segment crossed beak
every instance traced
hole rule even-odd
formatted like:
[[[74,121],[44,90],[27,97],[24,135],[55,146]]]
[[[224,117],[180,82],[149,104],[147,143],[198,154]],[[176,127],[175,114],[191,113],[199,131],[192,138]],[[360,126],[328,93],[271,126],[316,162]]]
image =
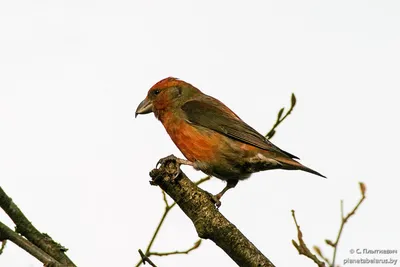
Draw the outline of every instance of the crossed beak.
[[[153,110],[152,111],[153,106],[151,101],[146,97],[138,106],[135,113],[135,118],[136,118],[138,114],[147,114],[152,112]]]

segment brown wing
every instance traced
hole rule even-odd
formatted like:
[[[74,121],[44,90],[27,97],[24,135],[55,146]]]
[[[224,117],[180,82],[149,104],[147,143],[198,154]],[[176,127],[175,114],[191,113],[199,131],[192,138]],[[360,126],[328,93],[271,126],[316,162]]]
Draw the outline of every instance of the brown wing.
[[[233,112],[219,101],[208,96],[205,100],[192,100],[185,103],[182,107],[182,109],[186,114],[188,122],[210,129],[234,139],[257,147],[266,150],[279,152],[291,158],[299,159],[297,157],[280,149],[274,145],[254,129],[243,121]]]

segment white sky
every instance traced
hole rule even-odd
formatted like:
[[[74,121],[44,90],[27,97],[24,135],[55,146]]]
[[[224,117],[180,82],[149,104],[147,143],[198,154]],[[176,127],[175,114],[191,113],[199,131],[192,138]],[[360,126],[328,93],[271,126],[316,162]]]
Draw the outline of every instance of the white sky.
[[[282,148],[300,157],[303,163],[327,176],[327,180],[299,171],[273,171],[256,174],[225,195],[220,211],[231,221],[277,266],[315,266],[307,259],[298,255],[290,241],[297,235],[289,210],[295,209],[308,245],[319,244],[330,258],[331,251],[322,240],[336,237],[340,218],[339,199],[345,199],[345,209],[349,210],[359,199],[358,181],[366,182],[368,199],[345,228],[338,255],[338,263],[351,256],[350,248],[400,249],[398,175],[399,128],[398,123],[400,78],[400,1],[242,1],[198,1],[84,1],[0,1],[0,184],[37,227],[70,249],[68,254],[78,266],[133,266],[139,258],[137,248],[145,249],[164,208],[159,188],[150,186],[148,174],[159,158],[171,154],[182,156],[153,115],[133,118],[135,109],[154,83],[168,76],[179,77],[224,102],[248,123],[264,134],[271,128],[280,107],[289,105],[291,91],[297,95],[298,103],[291,117],[280,127],[272,141]],[[171,213],[154,246],[154,250],[165,251],[189,248],[198,238],[190,220],[177,208]],[[189,255],[153,259],[158,266],[235,266],[232,260],[210,241],[205,241],[200,248]],[[41,263],[10,243],[0,258],[0,266],[39,267]],[[215,194],[225,185],[215,179],[202,187]],[[202,178],[203,174],[184,166],[184,171],[194,180]],[[0,213],[0,220],[12,226],[4,213]]]

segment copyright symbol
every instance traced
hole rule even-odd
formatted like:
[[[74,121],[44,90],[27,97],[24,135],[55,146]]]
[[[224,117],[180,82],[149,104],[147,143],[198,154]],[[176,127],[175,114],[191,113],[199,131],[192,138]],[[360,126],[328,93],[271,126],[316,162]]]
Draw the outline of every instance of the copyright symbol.
[[[350,249],[350,253],[353,254],[354,254],[355,250],[354,249]]]

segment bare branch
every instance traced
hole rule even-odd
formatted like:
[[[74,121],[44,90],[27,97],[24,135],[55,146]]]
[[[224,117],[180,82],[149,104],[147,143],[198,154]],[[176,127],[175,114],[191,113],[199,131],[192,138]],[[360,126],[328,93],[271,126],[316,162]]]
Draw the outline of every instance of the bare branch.
[[[174,159],[163,163],[159,169],[155,169],[151,171],[150,175],[153,179],[151,184],[158,184],[178,205],[182,210],[192,221],[200,238],[209,239],[226,252],[239,266],[258,266],[262,267],[266,266],[270,267],[274,266],[242,233],[219,212],[212,201],[211,195],[198,187],[179,169],[179,165]]]
[[[157,256],[165,256],[181,254],[187,254],[196,249],[200,246],[202,240],[200,238],[192,247],[184,251],[180,251],[166,252],[150,252],[149,255],[152,256],[152,255]]]
[[[325,240],[325,243],[331,247],[333,247],[333,254],[332,261],[325,257],[319,247],[315,246],[313,248],[317,255],[323,259],[330,267],[335,267],[335,262],[337,254],[338,246],[344,226],[348,221],[350,217],[354,215],[363,201],[364,201],[366,197],[365,193],[366,191],[366,187],[364,183],[360,182],[359,185],[361,193],[361,198],[354,208],[345,216],[343,209],[343,199],[340,206],[341,212],[341,223],[339,231],[335,242],[328,239]],[[325,263],[321,261],[313,254],[311,252],[307,247],[305,243],[302,238],[302,233],[296,219],[294,210],[292,210],[292,215],[294,219],[297,229],[298,233],[299,245],[293,240],[291,241],[301,255],[304,255],[314,261],[318,266],[323,267],[325,266]]]
[[[13,235],[6,228],[2,227],[3,233],[7,238],[14,243],[19,242],[17,245],[22,246],[24,250],[28,251],[32,250],[32,246],[36,247],[45,253],[55,261],[65,266],[76,266],[64,253],[67,249],[54,241],[51,237],[44,233],[39,232],[26,217],[18,207],[12,200],[4,191],[0,186],[0,207],[3,209],[16,225],[16,229],[15,232],[11,230],[13,233],[17,234],[18,233],[25,237],[24,242],[16,237],[20,235]],[[28,247],[29,243],[31,246]]]
[[[325,256],[324,255],[321,250],[318,246],[313,246],[313,250],[315,251],[318,256],[320,256],[330,267],[330,263],[331,264],[329,259]]]
[[[343,199],[341,202],[341,223],[339,231],[336,240],[332,245],[334,248],[331,267],[334,267],[337,253],[338,245],[344,226],[348,221],[351,216],[353,216],[366,197],[365,193],[366,191],[366,187],[364,183],[360,182],[359,185],[360,186],[361,198],[351,212],[350,212],[345,216],[344,217],[343,206]]]
[[[196,182],[195,181],[195,185],[197,185],[197,186],[211,179],[211,175],[210,177],[209,175],[201,179]]]
[[[165,209],[163,214],[149,243],[144,254],[146,257],[150,256],[149,252],[158,234],[165,219],[172,207],[173,206],[168,205],[168,202],[167,202],[165,193],[163,193],[163,197],[165,204],[166,204]],[[139,261],[136,265],[136,267],[140,266],[143,262],[144,263],[143,261]],[[142,258],[143,260],[143,257]]]
[[[0,223],[0,232],[3,238],[5,237],[8,241],[9,240],[33,256],[40,261],[45,265],[50,265],[55,267],[59,267],[64,266],[58,262],[52,257],[30,242],[17,233],[12,230],[7,226],[1,222]]]
[[[145,255],[148,257],[152,255],[163,254],[163,253],[154,252],[150,252],[150,250],[165,219],[171,209],[175,206],[176,206],[176,202],[175,202],[170,205],[167,199],[166,194],[162,189],[163,199],[163,200],[165,204],[165,209],[160,221],[157,226],[155,231],[147,247]],[[210,180],[211,176],[207,176],[203,178],[194,183],[197,185],[199,185],[206,181]],[[200,244],[199,240],[195,244],[199,243],[198,244],[198,245],[193,247],[189,249],[187,253],[171,253],[168,255],[179,254],[187,254],[191,251],[198,248]],[[144,262],[140,261],[134,267],[138,267]]]
[[[144,264],[147,262],[152,266],[154,267],[158,267],[147,257],[149,256],[147,256],[139,249],[138,251],[141,257],[143,265]]]
[[[0,256],[2,254],[5,248],[7,241],[6,239],[5,239],[1,241]]]
[[[303,239],[303,235],[297,222],[295,215],[295,211],[293,209],[292,212],[292,216],[294,220],[297,230],[298,234],[298,240],[299,244],[294,240],[292,240],[292,243],[296,248],[300,255],[303,255],[309,258],[315,262],[319,267],[324,267],[326,266],[324,262],[320,261],[308,248]]]
[[[169,205],[166,195],[164,191],[162,191],[163,196],[163,200],[165,204],[166,207],[169,207]]]
[[[290,108],[283,117],[282,117],[284,110],[284,108],[281,108],[278,113],[276,121],[271,130],[266,134],[266,138],[269,139],[270,139],[274,136],[276,132],[276,128],[290,115],[294,108],[297,102],[294,93],[292,93],[291,98],[291,106]]]

